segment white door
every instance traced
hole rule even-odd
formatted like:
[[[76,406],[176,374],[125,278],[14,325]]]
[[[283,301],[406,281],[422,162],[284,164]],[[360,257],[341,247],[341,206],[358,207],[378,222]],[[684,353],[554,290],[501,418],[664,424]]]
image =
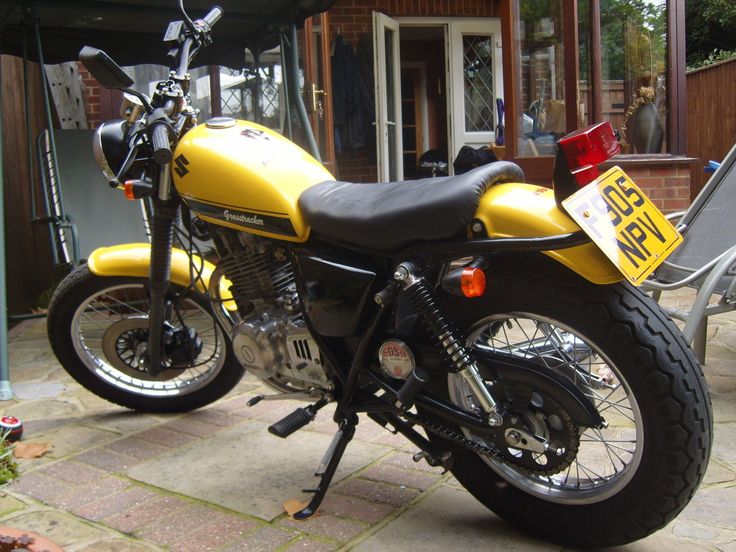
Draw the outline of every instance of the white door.
[[[377,153],[379,182],[403,180],[402,136],[400,74],[399,27],[398,22],[378,12],[373,12],[374,65]]]
[[[449,25],[449,58],[448,99],[451,105],[451,121],[448,120],[450,165],[462,146],[467,145],[477,148],[491,144],[495,139],[495,129],[498,122],[496,99],[503,98],[503,82],[500,19],[495,18],[467,22],[451,21]]]

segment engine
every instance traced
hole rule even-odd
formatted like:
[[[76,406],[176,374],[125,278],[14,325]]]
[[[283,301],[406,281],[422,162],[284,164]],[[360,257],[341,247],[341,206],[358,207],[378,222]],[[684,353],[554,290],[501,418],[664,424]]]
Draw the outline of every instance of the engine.
[[[232,281],[231,291],[238,306],[238,316],[228,316],[228,322],[232,329],[232,343],[234,353],[241,364],[251,373],[272,387],[282,392],[310,391],[316,388],[329,390],[332,386],[324,369],[320,352],[303,319],[292,266],[282,250],[274,249],[271,243],[246,234],[240,234],[236,237],[227,231],[221,231],[215,241],[222,256],[217,272]]]

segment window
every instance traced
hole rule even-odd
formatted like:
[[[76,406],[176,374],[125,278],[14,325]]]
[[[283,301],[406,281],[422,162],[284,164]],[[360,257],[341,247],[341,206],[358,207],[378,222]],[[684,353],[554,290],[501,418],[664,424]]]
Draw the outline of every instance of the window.
[[[521,98],[520,118],[517,123],[518,142],[517,147],[517,156],[523,157],[553,156],[555,141],[565,134],[566,128],[565,95],[565,79],[563,45],[563,0],[520,0],[520,22],[519,34],[520,54]]]

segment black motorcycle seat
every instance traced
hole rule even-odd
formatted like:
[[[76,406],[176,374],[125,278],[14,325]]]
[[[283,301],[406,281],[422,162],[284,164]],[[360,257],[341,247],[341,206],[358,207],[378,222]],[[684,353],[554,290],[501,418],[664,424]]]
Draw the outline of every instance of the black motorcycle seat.
[[[461,175],[388,183],[353,183],[337,181],[328,181],[317,184],[304,191],[299,198],[299,206],[306,222],[317,234],[346,243],[378,251],[393,251],[412,242],[448,239],[463,234],[475,215],[480,199],[489,187],[497,183],[525,181],[523,171],[515,163],[500,161],[481,166]]]

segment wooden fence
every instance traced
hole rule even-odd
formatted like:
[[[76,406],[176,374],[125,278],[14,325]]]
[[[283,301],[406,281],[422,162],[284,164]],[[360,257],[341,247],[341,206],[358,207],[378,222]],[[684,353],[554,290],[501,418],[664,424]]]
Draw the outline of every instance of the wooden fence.
[[[31,185],[38,189],[38,170],[29,173],[28,157],[35,154],[35,139],[45,126],[41,85],[38,63],[29,63],[31,131],[33,149],[29,151],[26,135],[23,83],[23,64],[20,58],[2,55],[0,59],[0,79],[2,87],[2,104],[0,111],[3,121],[3,182],[5,205],[5,228],[7,300],[9,314],[26,313],[30,303],[50,286],[52,280],[51,257],[47,225],[31,225]],[[41,205],[41,197],[38,193],[35,198],[37,207]]]
[[[702,167],[710,160],[721,161],[736,142],[736,98],[734,91],[736,84],[736,58],[689,72],[686,76],[688,110],[687,117],[688,140],[687,145],[688,155],[701,159],[700,170],[694,171],[691,192],[693,197],[702,187],[710,176],[702,171]]]

